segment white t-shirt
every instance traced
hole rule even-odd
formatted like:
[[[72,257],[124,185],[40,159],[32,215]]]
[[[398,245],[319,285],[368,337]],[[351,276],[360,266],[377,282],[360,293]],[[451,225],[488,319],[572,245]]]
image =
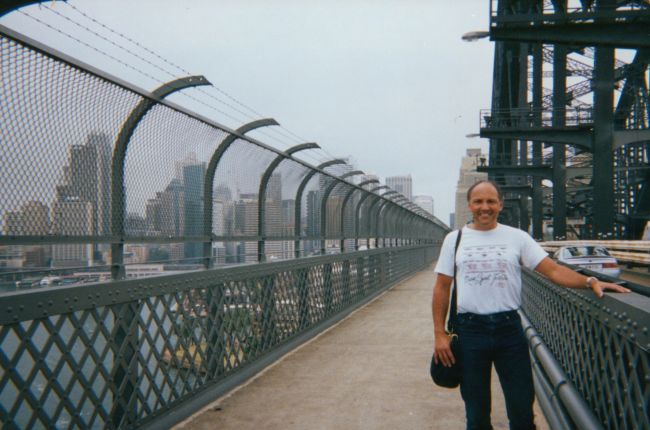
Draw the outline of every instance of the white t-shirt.
[[[525,232],[499,223],[496,228],[488,231],[475,230],[465,226],[463,230],[457,256],[457,309],[458,313],[467,312],[479,314],[487,314],[519,309],[521,302],[521,265],[533,269],[549,254]],[[453,231],[445,237],[435,271],[453,278],[454,262],[454,247],[458,231]]]

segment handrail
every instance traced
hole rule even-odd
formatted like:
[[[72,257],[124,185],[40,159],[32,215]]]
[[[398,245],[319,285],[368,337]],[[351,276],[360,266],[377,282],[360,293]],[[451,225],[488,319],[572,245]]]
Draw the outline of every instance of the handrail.
[[[552,404],[555,396],[561,401],[563,408],[553,407],[552,412],[561,417],[560,421],[567,422],[569,418],[580,429],[598,430],[603,428],[588,406],[544,342],[524,313],[519,311],[522,321],[524,332],[528,340],[530,350],[536,365],[535,369],[538,378],[542,378],[551,388],[551,393],[545,393],[538,384],[536,388],[536,395],[546,397],[548,404]],[[564,416],[565,412],[568,416]]]

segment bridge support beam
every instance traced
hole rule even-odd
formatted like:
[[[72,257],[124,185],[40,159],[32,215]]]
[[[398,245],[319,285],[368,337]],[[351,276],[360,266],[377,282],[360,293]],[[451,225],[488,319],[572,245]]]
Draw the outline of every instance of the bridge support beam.
[[[599,191],[594,193],[593,216],[593,233],[596,238],[613,238],[615,217],[613,156],[614,124],[613,98],[614,84],[614,48],[608,47],[596,47],[594,82],[594,127],[593,180],[594,189]]]

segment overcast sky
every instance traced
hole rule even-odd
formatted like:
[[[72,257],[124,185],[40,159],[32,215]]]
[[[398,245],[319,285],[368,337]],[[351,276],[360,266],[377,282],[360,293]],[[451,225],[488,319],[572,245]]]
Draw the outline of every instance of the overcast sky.
[[[479,130],[479,109],[490,107],[493,44],[486,40],[470,43],[460,40],[464,32],[488,29],[488,0],[447,1],[443,0],[308,0],[230,0],[128,0],[71,0],[66,4],[57,1],[50,9],[35,5],[23,9],[29,16],[15,12],[0,19],[5,25],[149,90],[173,78],[161,71],[161,67],[178,76],[184,75],[174,64],[191,73],[204,75],[215,86],[213,103],[220,111],[200,112],[233,129],[260,116],[275,118],[285,129],[264,142],[281,149],[303,140],[317,142],[324,150],[309,156],[312,164],[333,157],[352,157],[358,168],[381,177],[412,174],[415,193],[434,196],[435,215],[448,224],[461,160],[467,148],[479,147],[487,152],[487,140],[465,137]],[[158,82],[106,56],[102,51],[154,77]],[[72,40],[69,35],[99,49],[100,53]],[[148,60],[144,63],[119,47],[124,47]],[[138,42],[136,46],[101,24]],[[150,55],[143,47],[151,50],[172,64]],[[41,22],[62,30],[67,36],[52,30]],[[90,28],[101,37],[87,31],[77,24]]]

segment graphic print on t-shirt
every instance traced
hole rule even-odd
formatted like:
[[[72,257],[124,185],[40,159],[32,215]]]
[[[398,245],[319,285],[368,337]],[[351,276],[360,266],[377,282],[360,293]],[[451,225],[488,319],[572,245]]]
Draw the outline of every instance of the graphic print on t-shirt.
[[[508,262],[506,258],[506,245],[483,245],[481,246],[469,246],[461,248],[464,273],[463,280],[466,285],[471,285],[483,287],[507,288],[507,268]]]

